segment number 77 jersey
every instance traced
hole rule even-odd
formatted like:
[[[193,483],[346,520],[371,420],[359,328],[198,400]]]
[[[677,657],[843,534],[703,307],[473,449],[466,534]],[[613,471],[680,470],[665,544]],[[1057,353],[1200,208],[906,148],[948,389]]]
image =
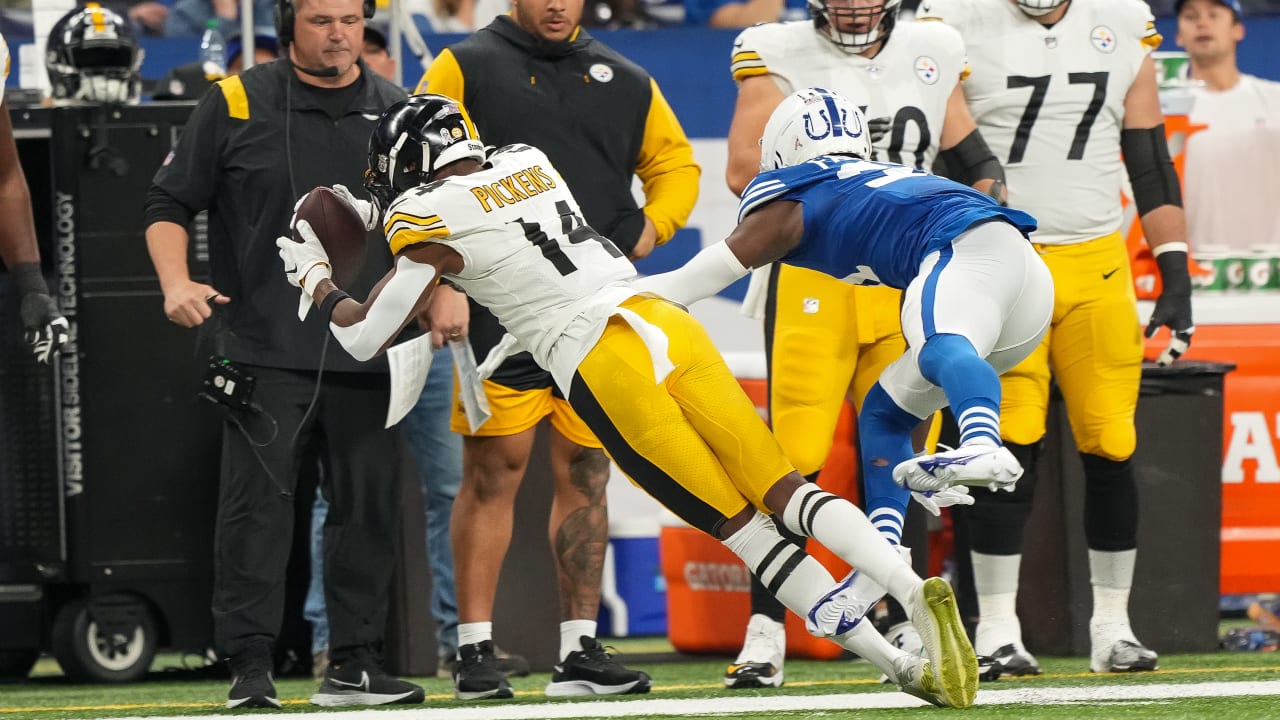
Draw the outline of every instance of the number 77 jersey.
[[[418,243],[439,242],[461,254],[465,268],[451,276],[472,298],[489,309],[505,327],[547,370],[549,350],[569,324],[598,310],[605,318],[613,305],[635,293],[624,282],[635,275],[634,266],[614,244],[584,223],[579,206],[560,175],[541,151],[527,145],[510,145],[490,153],[485,169],[469,175],[453,176],[405,191],[389,207],[384,218],[384,231],[393,254]]]
[[[971,74],[963,86],[967,101],[982,133],[1006,169],[1010,205],[1032,213],[1041,227],[1032,240],[1045,244],[1069,244],[1097,238],[1121,228],[1122,163],[1120,145],[1125,99],[1147,54],[1161,43],[1148,6],[1138,0],[1072,0],[1061,21],[1047,28],[1006,0],[923,0],[919,12],[920,18],[939,19],[958,29],[965,40]]]

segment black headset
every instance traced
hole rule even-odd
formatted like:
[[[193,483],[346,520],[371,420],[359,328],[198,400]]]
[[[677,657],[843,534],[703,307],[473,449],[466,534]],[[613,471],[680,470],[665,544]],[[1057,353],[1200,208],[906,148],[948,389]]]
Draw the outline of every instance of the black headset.
[[[283,45],[291,44],[294,39],[294,28],[296,16],[295,0],[275,0],[274,7],[274,20],[278,42]],[[376,0],[363,0],[363,17],[367,20],[373,18],[376,10]]]

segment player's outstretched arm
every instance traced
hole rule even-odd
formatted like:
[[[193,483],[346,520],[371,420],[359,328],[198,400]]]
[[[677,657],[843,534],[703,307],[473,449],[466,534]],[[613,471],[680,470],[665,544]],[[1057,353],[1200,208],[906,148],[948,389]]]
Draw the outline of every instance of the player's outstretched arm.
[[[333,283],[325,251],[306,221],[298,221],[297,231],[306,240],[300,243],[283,236],[276,241],[289,281],[310,295],[324,316],[328,318],[333,335],[352,356],[361,361],[369,360],[385,351],[395,337],[425,308],[443,268],[461,269],[461,257],[453,250],[434,243],[410,246],[397,254],[394,266],[376,285],[365,302],[358,302]]]
[[[802,205],[791,201],[774,201],[766,204],[748,215],[723,242],[704,248],[682,267],[672,271],[635,280],[633,286],[687,306],[696,301],[714,295],[755,268],[778,260],[798,244],[803,232]]]

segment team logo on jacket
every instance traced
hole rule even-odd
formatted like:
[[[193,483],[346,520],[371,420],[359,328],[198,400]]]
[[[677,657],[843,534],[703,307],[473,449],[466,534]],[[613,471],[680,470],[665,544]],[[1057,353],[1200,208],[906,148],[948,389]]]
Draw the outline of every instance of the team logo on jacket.
[[[925,56],[920,56],[915,60],[914,67],[915,73],[920,80],[926,84],[932,85],[937,82],[940,75],[940,71],[938,65],[931,57]]]
[[[1098,51],[1105,53],[1113,53],[1116,47],[1116,37],[1112,30],[1106,26],[1097,26],[1091,32],[1090,38],[1093,45]]]
[[[614,73],[611,67],[601,63],[595,63],[589,69],[589,73],[592,78],[599,82],[604,83],[610,82],[613,78]]]

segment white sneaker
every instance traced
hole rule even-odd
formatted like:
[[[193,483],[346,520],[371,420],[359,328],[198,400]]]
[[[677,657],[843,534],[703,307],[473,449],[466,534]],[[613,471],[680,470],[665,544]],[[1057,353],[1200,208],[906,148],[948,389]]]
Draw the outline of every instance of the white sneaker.
[[[806,615],[806,630],[816,637],[830,638],[850,632],[883,597],[888,591],[864,573],[853,571],[820,599]]]
[[[948,706],[961,708],[971,706],[975,700],[978,684],[978,665],[976,655],[968,639],[958,611],[957,602],[951,587],[945,580],[936,577],[925,580],[912,596],[909,611],[912,623],[920,635],[937,682],[940,686],[940,697]]]
[[[947,701],[941,692],[929,661],[925,658],[902,655],[893,661],[894,676],[891,681],[901,691],[926,701],[938,707],[948,707]]]
[[[915,657],[922,658],[928,656],[919,633],[909,621],[904,621],[891,626],[884,636],[887,642],[899,649]],[[892,683],[901,685],[902,683],[886,674],[881,674],[880,683]]]
[[[782,686],[784,680],[783,669],[786,642],[784,624],[761,614],[755,614],[750,617],[743,647],[734,663],[729,665],[724,676],[724,685],[729,688],[777,688]]]
[[[1134,672],[1153,671],[1158,669],[1158,655],[1140,643],[1126,624],[1113,623],[1099,624],[1091,622],[1091,655],[1090,668],[1091,672]]]
[[[893,478],[899,486],[914,492],[940,491],[955,485],[962,485],[1012,491],[1016,482],[1023,475],[1023,469],[1017,460],[1007,448],[983,445],[969,445],[933,454],[914,457],[898,464],[893,470]]]

